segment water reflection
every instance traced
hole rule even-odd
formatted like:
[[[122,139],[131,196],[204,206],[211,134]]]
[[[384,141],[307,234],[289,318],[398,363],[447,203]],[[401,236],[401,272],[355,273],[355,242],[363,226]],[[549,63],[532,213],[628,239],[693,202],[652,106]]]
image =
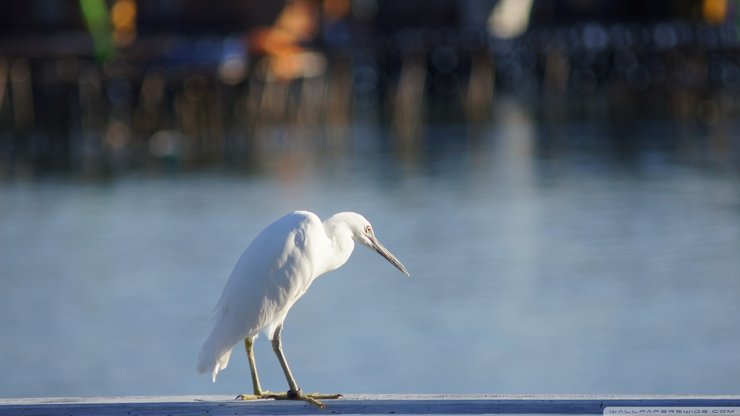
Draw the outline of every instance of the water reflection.
[[[737,391],[740,356],[740,307],[735,300],[740,292],[740,177],[733,125],[707,133],[696,127],[659,122],[624,125],[578,121],[543,123],[516,103],[500,103],[493,123],[474,132],[461,125],[432,125],[420,140],[414,161],[380,144],[387,131],[375,124],[353,125],[346,150],[336,155],[268,149],[275,156],[260,174],[223,171],[157,176],[131,175],[96,183],[51,178],[40,182],[4,182],[0,188],[0,327],[4,334],[0,350],[0,368],[13,376],[0,379],[0,396],[163,394],[237,394],[249,386],[247,366],[240,353],[216,385],[194,373],[195,357],[210,324],[210,312],[236,258],[261,227],[290,209],[310,209],[324,216],[340,210],[358,210],[372,220],[381,238],[404,260],[414,278],[401,279],[372,253],[358,250],[346,267],[317,281],[287,320],[286,343],[295,374],[308,390],[355,392],[646,393],[728,393]],[[265,387],[283,389],[283,378],[266,341],[256,345]]]

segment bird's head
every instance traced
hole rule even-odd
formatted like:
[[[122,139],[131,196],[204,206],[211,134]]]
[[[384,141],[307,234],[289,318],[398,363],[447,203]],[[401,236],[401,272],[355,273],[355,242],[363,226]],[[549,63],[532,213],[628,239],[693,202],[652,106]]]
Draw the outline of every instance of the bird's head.
[[[386,248],[380,243],[375,235],[373,228],[369,221],[359,214],[352,212],[346,212],[335,215],[340,217],[349,228],[352,234],[352,238],[355,242],[365,246],[374,250],[386,259],[408,277],[410,275],[405,266]]]

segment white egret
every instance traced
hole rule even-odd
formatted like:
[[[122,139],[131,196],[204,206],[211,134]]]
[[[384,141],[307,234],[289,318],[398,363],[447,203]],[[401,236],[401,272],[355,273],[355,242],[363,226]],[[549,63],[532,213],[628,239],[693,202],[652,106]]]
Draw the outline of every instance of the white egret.
[[[218,373],[227,367],[232,350],[236,343],[243,340],[249,362],[253,387],[253,395],[239,395],[238,399],[256,399],[263,398],[303,400],[324,407],[317,399],[341,397],[337,395],[304,394],[298,386],[290,370],[281,345],[281,332],[286,315],[295,302],[303,295],[318,276],[342,266],[348,259],[357,243],[372,248],[405,274],[409,275],[404,265],[378,241],[369,222],[361,215],[351,212],[343,212],[334,215],[322,223],[318,216],[310,212],[298,211],[286,215],[271,224],[258,235],[241,256],[231,274],[216,307],[214,326],[200,353],[197,369],[200,373],[210,371],[214,383]],[[253,353],[253,343],[262,330],[271,342],[288,383],[289,389],[287,393],[272,393],[261,389]]]

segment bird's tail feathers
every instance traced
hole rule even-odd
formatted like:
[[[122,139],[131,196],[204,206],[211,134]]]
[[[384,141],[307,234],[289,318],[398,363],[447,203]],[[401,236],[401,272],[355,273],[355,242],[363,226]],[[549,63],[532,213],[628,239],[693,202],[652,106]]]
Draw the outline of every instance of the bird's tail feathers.
[[[210,370],[211,372],[212,382],[215,383],[218,373],[224,370],[227,366],[232,352],[233,346],[226,348],[219,348],[211,341],[213,340],[209,338],[204,345],[200,353],[197,367],[197,371],[202,374]]]

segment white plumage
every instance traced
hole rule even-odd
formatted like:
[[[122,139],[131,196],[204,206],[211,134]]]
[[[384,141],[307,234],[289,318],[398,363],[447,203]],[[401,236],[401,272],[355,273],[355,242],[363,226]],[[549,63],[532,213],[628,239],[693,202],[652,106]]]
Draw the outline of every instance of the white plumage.
[[[359,214],[348,212],[336,214],[323,222],[314,214],[306,211],[296,211],[285,216],[272,223],[259,234],[243,253],[230,275],[216,308],[214,326],[200,353],[197,370],[202,373],[210,370],[214,383],[219,372],[227,367],[232,350],[236,343],[246,340],[255,391],[255,395],[262,395],[251,355],[251,343],[262,330],[271,341],[285,372],[291,389],[295,394],[300,395],[280,349],[280,330],[287,313],[293,305],[306,291],[317,277],[344,264],[352,253],[355,241],[374,249],[408,276],[406,268],[386,249],[378,241],[369,222]]]

